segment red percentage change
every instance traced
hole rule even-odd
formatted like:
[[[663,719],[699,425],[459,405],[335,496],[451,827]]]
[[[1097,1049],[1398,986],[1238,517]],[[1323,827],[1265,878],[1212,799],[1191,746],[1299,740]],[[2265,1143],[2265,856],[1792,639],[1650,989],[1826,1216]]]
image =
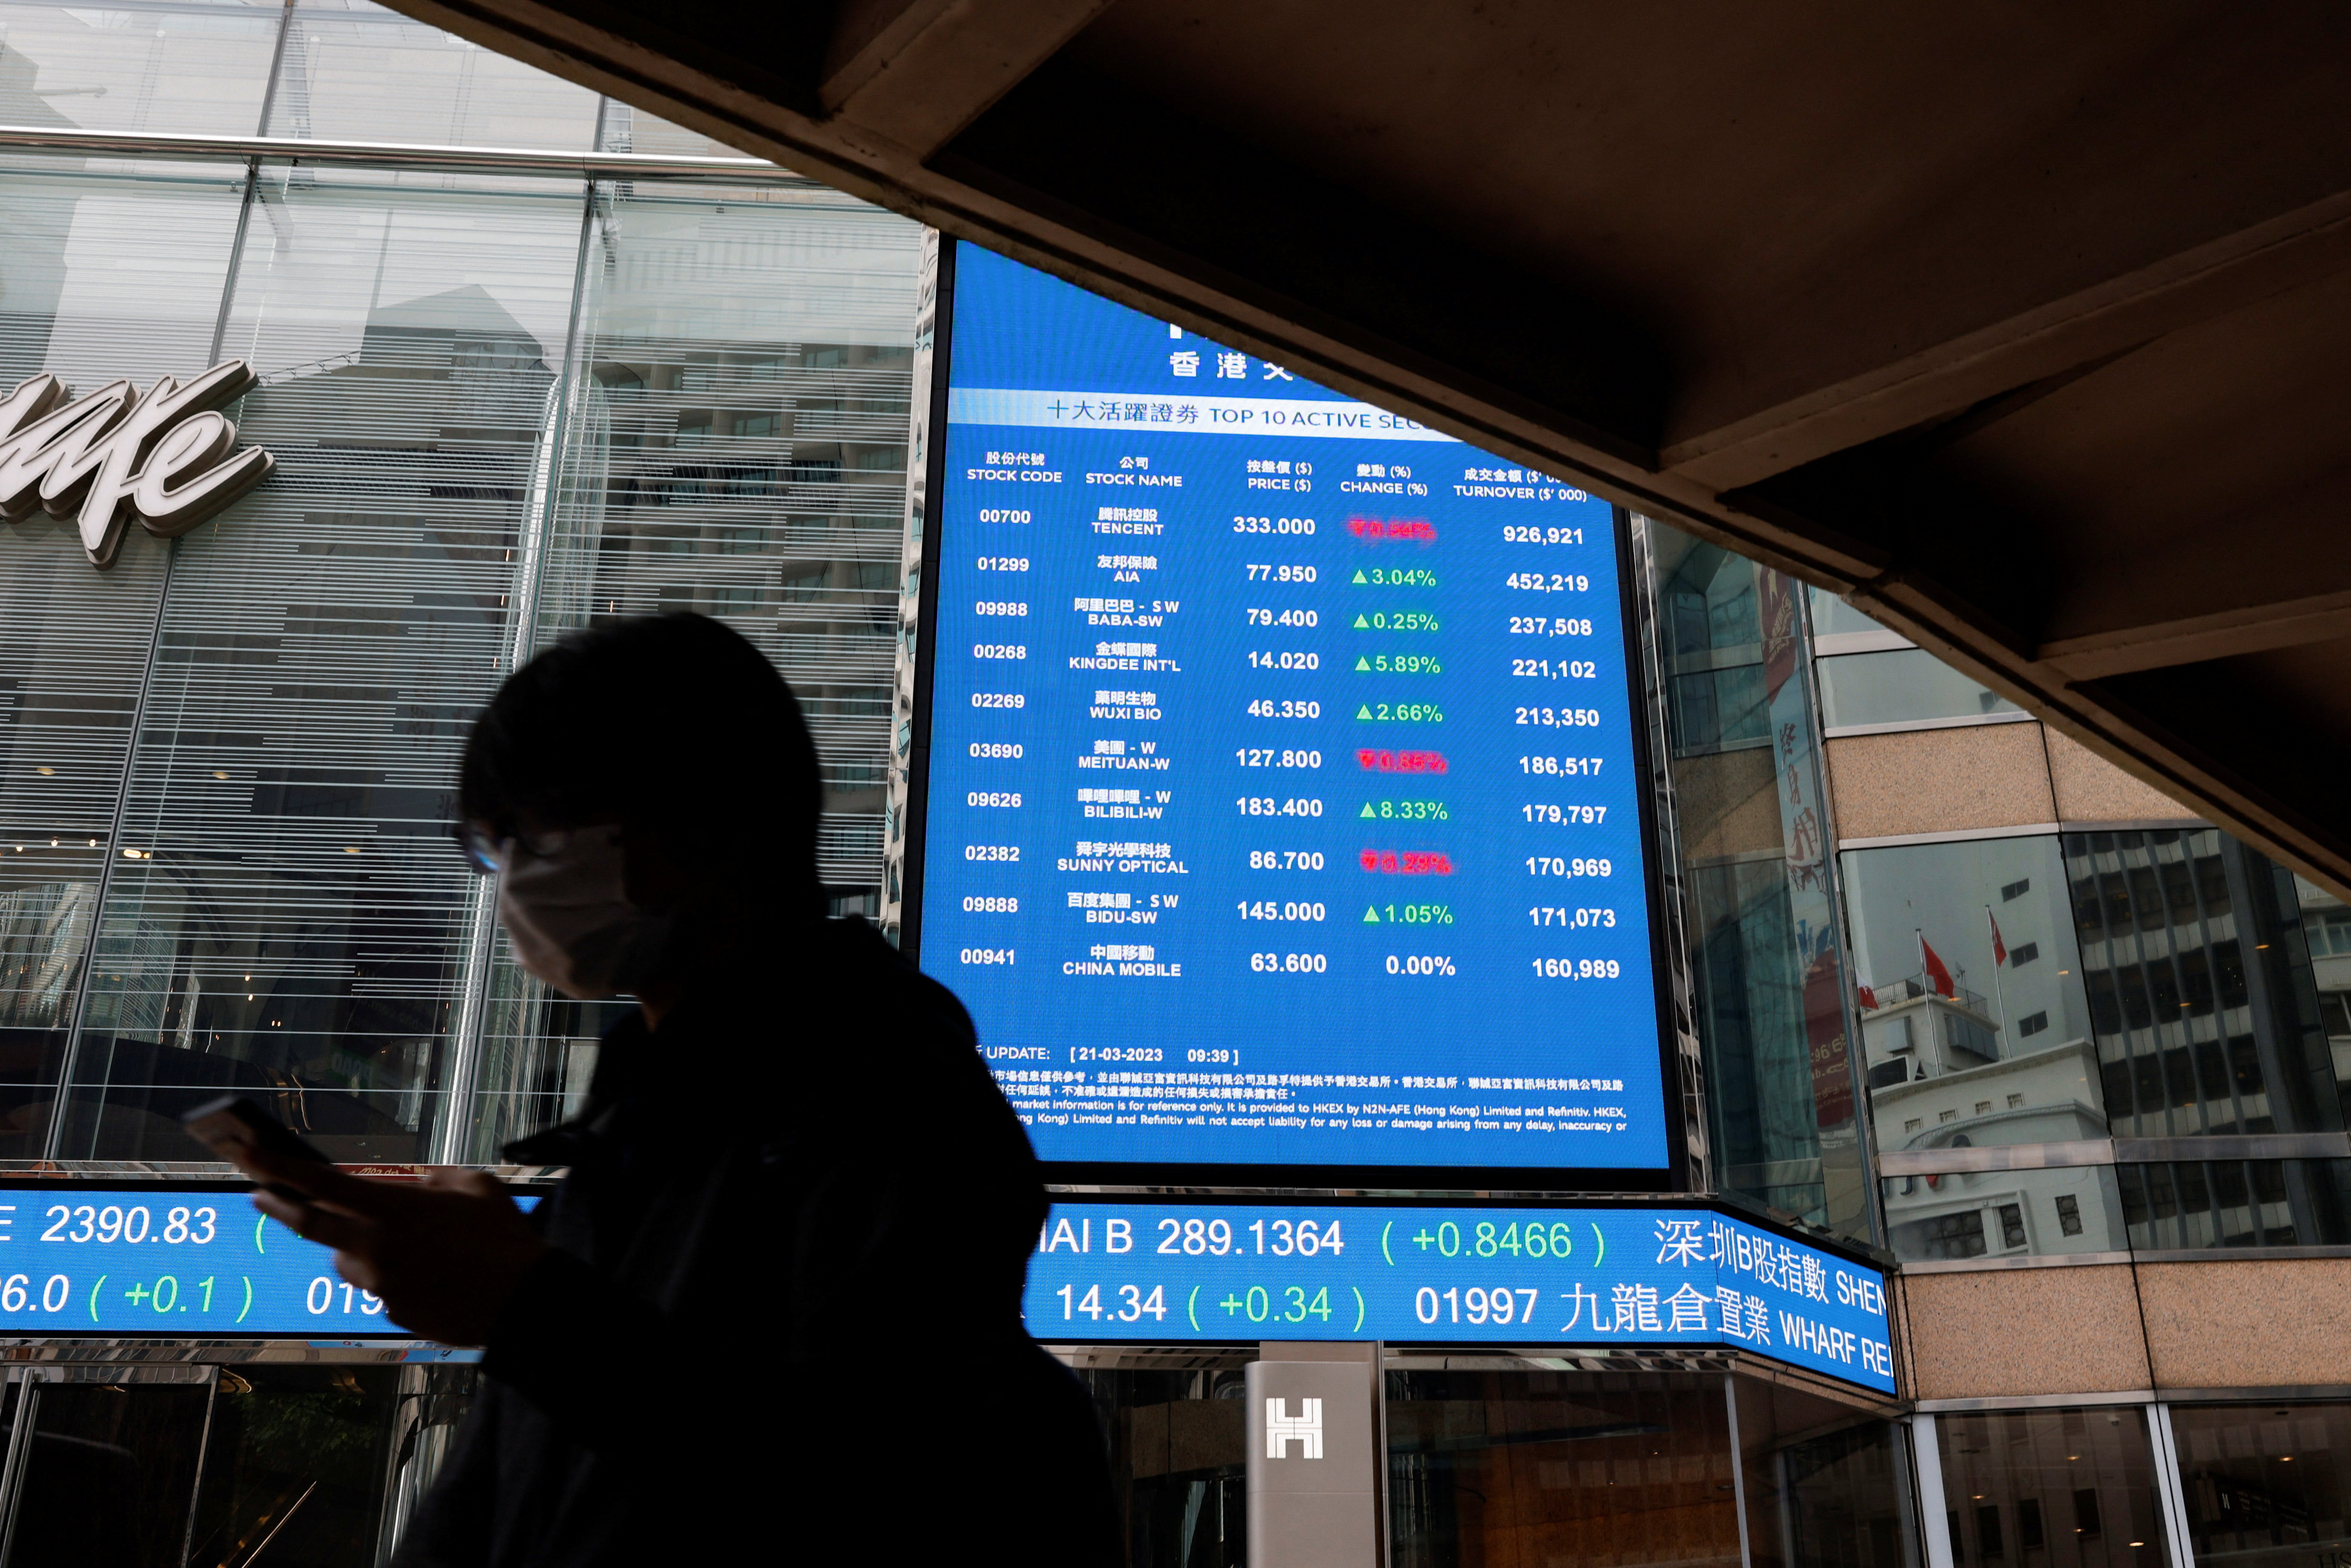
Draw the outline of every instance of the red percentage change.
[[[1358,517],[1349,519],[1349,530],[1360,538],[1374,542],[1384,539],[1408,539],[1432,544],[1437,537],[1432,522],[1426,519],[1381,519]]]
[[[1361,853],[1361,862],[1365,872],[1383,874],[1418,875],[1429,874],[1450,875],[1454,868],[1447,853],[1431,852],[1395,852],[1367,849]]]
[[[1447,772],[1447,763],[1442,753],[1432,751],[1400,751],[1382,749],[1360,748],[1358,754],[1360,767],[1365,770],[1387,773],[1441,774]]]

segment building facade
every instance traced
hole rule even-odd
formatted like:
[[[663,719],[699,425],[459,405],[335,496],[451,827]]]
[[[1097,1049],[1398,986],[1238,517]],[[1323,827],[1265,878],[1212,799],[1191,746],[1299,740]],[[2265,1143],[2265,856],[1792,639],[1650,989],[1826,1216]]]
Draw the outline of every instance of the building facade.
[[[114,131],[115,155],[35,145],[9,156],[0,380],[52,371],[80,389],[246,360],[261,379],[237,413],[244,438],[277,458],[270,483],[197,534],[168,543],[134,530],[110,570],[92,570],[68,520],[39,512],[0,528],[0,636],[6,639],[0,1034],[8,1043],[0,1146],[11,1157],[180,1161],[197,1155],[173,1120],[192,1092],[298,1084],[321,1147],[353,1160],[479,1159],[580,1092],[597,1022],[520,977],[496,937],[486,896],[446,851],[452,769],[466,723],[506,671],[567,629],[600,617],[687,607],[727,617],[773,655],[809,710],[826,772],[822,871],[841,907],[870,907],[878,877],[890,674],[903,531],[912,293],[920,234],[910,225],[383,11],[193,5],[112,13],[103,27],[61,7],[8,13],[5,121]],[[242,158],[133,155],[146,131],[249,142]],[[441,143],[387,161],[337,152],[354,142]]]
[[[0,1157],[21,1183],[204,1175],[176,1114],[226,1088],[263,1094],[329,1154],[357,1165],[479,1163],[578,1103],[611,1009],[553,998],[511,963],[490,900],[449,842],[455,763],[467,722],[508,670],[572,627],[674,607],[720,616],[767,650],[809,711],[826,773],[821,863],[838,914],[894,910],[883,851],[899,831],[924,516],[927,235],[913,224],[368,5],[143,3],[101,9],[0,4],[0,384],[51,371],[82,390],[246,361],[260,382],[232,413],[277,472],[218,517],[172,541],[132,530],[111,568],[93,570],[70,521],[37,510],[0,522]],[[2326,1568],[2351,1542],[2351,1326],[2339,1304],[2351,1273],[2351,911],[1836,601],[1659,524],[1629,521],[1668,921],[1675,1038],[1696,1189],[1896,1266],[1896,1398],[1862,1397],[1755,1356],[1383,1348],[1369,1364],[1385,1557],[1416,1568],[1510,1563],[1966,1568]],[[372,1563],[428,1479],[475,1375],[462,1355],[357,1342],[132,1343],[37,1334],[11,1341],[0,1563],[68,1562]],[[1137,1564],[1209,1568],[1248,1556],[1247,1380],[1277,1344],[1165,1350],[1069,1344],[1103,1416]],[[695,1376],[676,1347],[626,1349]]]
[[[2009,1563],[2327,1563],[2344,1548],[2346,1322],[2335,1307],[2351,1272],[2343,1213],[2346,1145],[2338,900],[2210,826],[1844,604],[1660,528],[1658,596],[1699,1031],[1706,1035],[1721,1185],[1834,1227],[1859,1226],[1896,1260],[1920,1562],[1980,1568]],[[1834,1005],[1810,986],[1809,942],[1756,942],[1762,929],[1804,930],[1815,844],[1795,840],[1782,801],[1814,783],[1798,765],[1819,759],[1844,970]],[[1771,1104],[1771,1084],[1792,1098],[1800,1039],[1826,1037],[1839,1010],[1853,1077],[1815,1092],[1818,1117]],[[1815,717],[1792,737],[1771,716],[1776,617],[1795,611]],[[1874,1201],[1837,1207],[1831,1153],[1849,1124],[1866,1155]],[[1776,1049],[1777,1071],[1740,1071]]]

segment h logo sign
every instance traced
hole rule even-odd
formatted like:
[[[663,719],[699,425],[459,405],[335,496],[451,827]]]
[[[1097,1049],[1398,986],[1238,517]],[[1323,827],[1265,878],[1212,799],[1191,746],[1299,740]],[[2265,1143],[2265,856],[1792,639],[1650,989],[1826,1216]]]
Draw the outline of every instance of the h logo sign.
[[[1287,1415],[1287,1399],[1268,1398],[1265,1403],[1265,1426],[1268,1459],[1287,1458],[1287,1445],[1293,1440],[1301,1444],[1301,1457],[1308,1459],[1322,1459],[1323,1445],[1322,1401],[1318,1397],[1301,1398],[1301,1414],[1294,1417]]]

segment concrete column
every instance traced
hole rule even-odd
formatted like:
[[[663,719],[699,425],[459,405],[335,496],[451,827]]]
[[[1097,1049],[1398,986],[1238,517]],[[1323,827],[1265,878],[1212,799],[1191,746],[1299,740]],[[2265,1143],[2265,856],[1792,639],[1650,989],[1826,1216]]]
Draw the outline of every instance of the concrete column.
[[[1378,1568],[1384,1559],[1383,1474],[1384,1457],[1380,1418],[1380,1345],[1342,1343],[1266,1343],[1246,1375],[1249,1568]]]

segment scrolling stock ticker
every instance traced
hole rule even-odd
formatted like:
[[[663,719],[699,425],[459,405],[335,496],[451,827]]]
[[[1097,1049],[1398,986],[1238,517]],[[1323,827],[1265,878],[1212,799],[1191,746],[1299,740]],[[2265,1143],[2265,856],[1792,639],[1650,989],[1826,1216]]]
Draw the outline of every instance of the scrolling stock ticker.
[[[1057,1203],[1030,1259],[1023,1312],[1029,1333],[1043,1341],[1243,1342],[1285,1338],[1618,1348],[1695,1346],[1741,1348],[1881,1391],[1893,1388],[1883,1274],[1866,1266],[1702,1207],[1647,1206],[1403,1207],[1329,1204],[1104,1202]],[[0,1189],[0,1335],[323,1340],[409,1337],[385,1318],[381,1302],[336,1276],[330,1249],[306,1241],[252,1210],[244,1186],[195,1189],[46,1187]]]
[[[919,958],[967,1002],[994,1070],[1048,1160],[1070,1162],[1659,1170],[1668,1160],[1634,722],[1613,511],[1583,492],[967,245],[956,251],[944,480],[932,552],[935,598]]]
[[[381,1301],[344,1282],[335,1271],[331,1249],[305,1240],[253,1208],[248,1186],[98,1188],[47,1185],[0,1189],[0,1333],[52,1338],[78,1334],[167,1335],[178,1339],[409,1337],[384,1318]],[[517,1195],[525,1208],[536,1206],[537,1195]]]
[[[1885,1393],[1895,1388],[1882,1272],[1708,1209],[1657,1207],[1499,1207],[1113,1202],[1057,1204],[1030,1264],[1025,1310],[1029,1333],[1047,1341],[1243,1341],[1293,1338],[1614,1349],[1686,1346],[1750,1351]]]

